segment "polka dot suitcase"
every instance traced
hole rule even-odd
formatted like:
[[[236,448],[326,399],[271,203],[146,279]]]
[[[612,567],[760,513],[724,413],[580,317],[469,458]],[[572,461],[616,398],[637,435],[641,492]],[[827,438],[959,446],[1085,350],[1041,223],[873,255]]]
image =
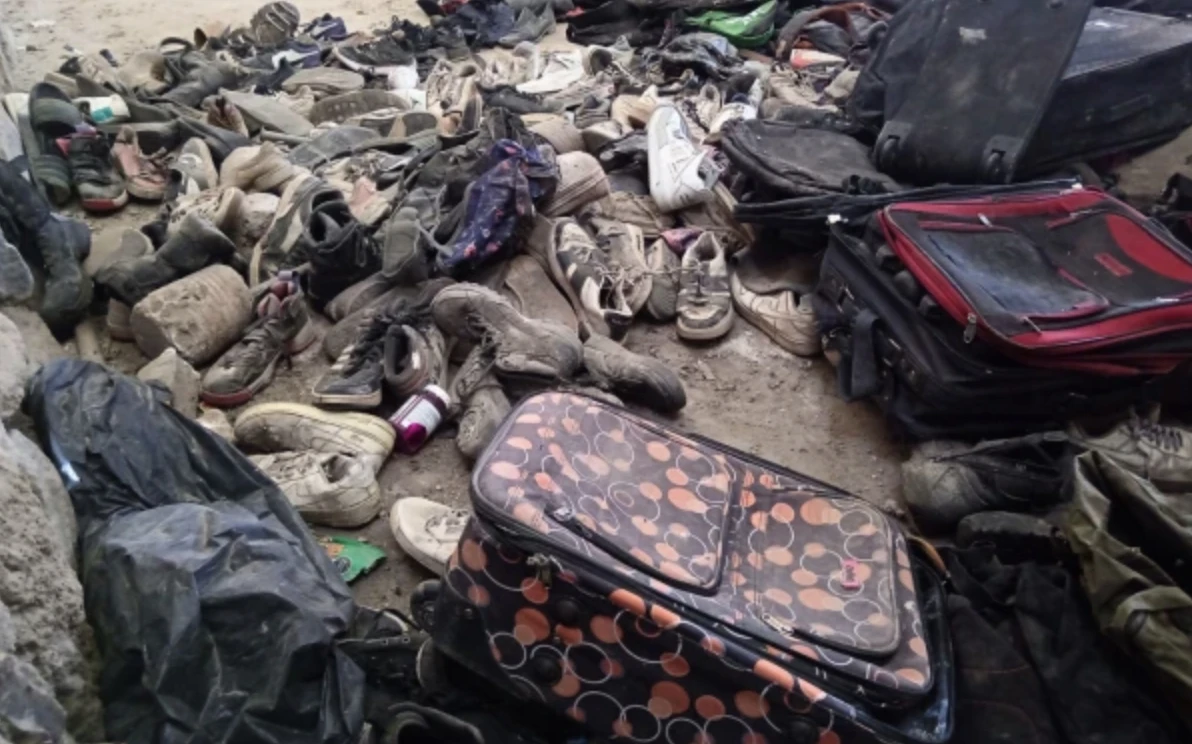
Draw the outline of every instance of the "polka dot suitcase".
[[[435,642],[442,651],[519,697],[581,722],[595,734],[622,740],[676,744],[853,744],[859,742],[945,742],[950,736],[953,694],[951,656],[940,581],[928,564],[913,555],[898,525],[858,497],[724,446],[588,398],[566,393],[545,393],[526,399],[513,410],[475,466],[471,490],[475,514],[452,557],[435,607]]]

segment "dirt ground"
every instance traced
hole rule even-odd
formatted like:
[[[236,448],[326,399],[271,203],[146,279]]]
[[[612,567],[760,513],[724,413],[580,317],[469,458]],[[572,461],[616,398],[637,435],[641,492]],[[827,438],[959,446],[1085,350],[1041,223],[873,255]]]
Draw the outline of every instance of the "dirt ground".
[[[802,360],[789,354],[739,318],[730,336],[716,344],[695,347],[678,341],[673,326],[637,325],[625,344],[632,350],[657,357],[678,370],[688,390],[688,405],[676,422],[679,426],[852,491],[876,504],[899,498],[898,464],[902,453],[890,439],[878,412],[867,404],[846,404],[837,394],[833,369],[823,360]],[[155,0],[0,0],[0,22],[16,40],[16,83],[26,89],[69,56],[71,49],[89,53],[109,48],[119,60],[168,36],[189,37],[198,24],[219,20],[246,23],[254,5],[224,0],[184,3]],[[422,496],[460,507],[467,507],[468,467],[449,438],[440,437],[415,457],[393,456],[380,478],[387,507],[402,496]],[[388,528],[385,514],[356,535],[384,548],[390,557],[374,572],[353,585],[358,599],[367,605],[406,607],[410,590],[431,574],[403,556]],[[328,11],[344,16],[350,30],[363,30],[387,23],[395,15],[425,24],[428,20],[412,1],[378,2],[346,0],[333,7],[310,0],[293,0],[307,19]],[[280,368],[277,379],[255,402],[284,400],[310,402],[310,387],[329,365],[318,343],[295,360],[293,369]],[[101,331],[101,350],[112,366],[131,373],[146,361],[133,344],[112,343]],[[115,217],[87,220],[95,231],[117,230],[147,222],[153,211],[144,207],[131,207]],[[543,44],[548,47],[567,45],[561,29]]]

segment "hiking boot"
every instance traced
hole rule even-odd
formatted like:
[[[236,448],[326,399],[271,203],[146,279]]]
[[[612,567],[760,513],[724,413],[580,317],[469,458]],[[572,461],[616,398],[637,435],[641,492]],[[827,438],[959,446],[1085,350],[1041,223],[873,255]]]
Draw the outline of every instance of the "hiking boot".
[[[416,64],[416,58],[410,46],[403,40],[399,40],[392,36],[385,36],[373,41],[351,46],[343,44],[337,45],[332,52],[335,58],[348,69],[359,72],[366,72],[378,76],[387,75],[396,68]]]
[[[701,341],[714,340],[727,334],[731,329],[734,318],[727,263],[723,249],[716,237],[710,233],[703,233],[687,250],[682,259],[680,275],[680,288],[677,306],[677,331],[680,338]]]
[[[342,194],[321,179],[304,175],[290,181],[281,195],[277,212],[265,235],[254,247],[249,268],[249,285],[255,286],[275,275],[280,269],[295,267],[307,260],[307,256],[301,249],[295,251],[313,212],[317,206],[344,198]]]
[[[0,211],[8,214],[17,235],[6,236],[16,242],[23,255],[40,262],[45,275],[45,284],[39,314],[56,335],[68,335],[84,316],[91,303],[93,289],[91,279],[82,271],[81,263],[90,253],[91,233],[86,224],[81,221],[54,214],[44,195],[25,179],[16,167],[5,161],[0,161]]]
[[[299,169],[288,161],[283,153],[272,143],[268,142],[258,147],[240,148],[233,152],[220,167],[219,184],[223,187],[235,187],[247,192],[278,192],[293,178],[299,174]]]
[[[1071,426],[1068,433],[1072,442],[1078,446],[1104,454],[1126,470],[1151,481],[1158,489],[1185,492],[1192,483],[1192,432],[1180,427],[1164,425],[1132,414],[1132,418],[1096,437],[1075,423]]]
[[[112,148],[112,153],[119,171],[124,179],[127,192],[135,198],[148,201],[161,202],[165,197],[169,176],[169,170],[162,152],[152,156],[146,156],[140,148],[135,130],[129,127],[122,127]]]
[[[598,335],[590,335],[584,343],[584,354],[585,366],[599,388],[610,391],[624,399],[668,414],[677,412],[686,405],[685,389],[680,379],[670,366],[660,360],[632,352],[611,339]]]
[[[470,515],[466,510],[453,509],[445,505],[418,497],[405,497],[395,502],[390,515],[390,526],[397,543],[407,555],[437,575],[445,575],[447,562],[456,550]]]
[[[282,1],[264,3],[251,18],[249,26],[252,37],[260,46],[267,47],[277,46],[295,35],[300,22],[300,12],[293,3]]]
[[[188,216],[193,214],[203,217],[215,227],[226,234],[231,234],[239,222],[244,204],[245,196],[243,192],[235,188],[211,189],[179,200],[171,209],[166,227],[167,237],[177,233]]]
[[[370,319],[361,328],[354,342],[344,349],[330,369],[315,384],[312,391],[315,403],[320,406],[364,410],[370,410],[379,406],[383,399],[383,384],[385,376],[385,360],[386,340],[388,335],[401,333],[401,327],[395,326],[392,314],[381,312]]]
[[[799,296],[795,292],[786,290],[768,294],[760,294],[747,289],[735,273],[730,278],[730,290],[735,308],[745,320],[774,340],[779,346],[800,356],[815,356],[821,352],[821,340],[810,296],[806,295]]]
[[[221,408],[235,407],[244,404],[272,381],[275,369],[279,360],[299,353],[309,347],[317,337],[309,321],[309,314],[303,294],[295,282],[278,281],[263,297],[256,310],[258,319],[248,327],[240,341],[223,354],[205,374],[202,382],[201,397],[204,403]]]
[[[235,245],[218,229],[200,214],[190,214],[185,218],[180,227],[159,250],[150,255],[117,262],[100,270],[96,275],[96,281],[104,285],[115,298],[131,307],[157,289],[196,272],[209,265],[223,261],[235,254]]]
[[[513,48],[523,42],[538,42],[545,36],[553,33],[556,28],[556,21],[553,9],[547,4],[539,8],[535,9],[528,7],[522,8],[515,20],[513,31],[501,37],[498,42],[502,47]]]
[[[452,399],[460,408],[456,445],[461,453],[472,462],[478,457],[491,440],[497,429],[512,408],[502,387],[493,374],[493,361],[490,353],[481,346],[475,346],[461,365],[452,383]]]
[[[677,310],[681,261],[665,240],[657,239],[646,249],[645,256],[647,269],[652,276],[651,290],[644,306],[645,312],[654,320],[668,322],[675,319]]]
[[[974,446],[958,442],[938,441],[925,442],[916,447],[910,459],[902,465],[902,495],[918,527],[926,534],[948,534],[966,515],[991,510],[1032,511],[1054,504],[1060,499],[1072,456],[1068,438],[1061,432],[1049,432],[1017,438],[984,442]]]
[[[305,451],[348,455],[365,460],[376,473],[392,452],[395,440],[394,430],[388,422],[381,418],[365,414],[327,412],[311,406],[294,403],[264,403],[251,407],[238,417],[234,426],[237,441],[240,445],[263,452]]]
[[[549,321],[527,318],[516,311],[510,302],[495,291],[476,284],[464,283],[446,287],[439,292],[431,305],[433,316],[440,329],[447,335],[473,342],[491,344],[495,371],[501,378],[514,380],[561,381],[572,379],[582,364],[582,345],[573,331],[562,325]]]
[[[687,126],[677,109],[670,105],[660,105],[652,115],[647,127],[648,145],[648,170],[650,178],[650,194],[663,212],[671,212],[702,203],[712,197],[712,189],[716,184],[720,175],[706,151],[699,150],[690,139]]]
[[[93,132],[79,133],[58,141],[59,146],[67,156],[71,172],[72,181],[82,207],[88,212],[105,213],[121,209],[128,202],[128,194],[123,180],[113,167],[111,149],[104,135]]]
[[[347,203],[340,199],[323,203],[312,212],[303,234],[302,243],[311,267],[308,277],[309,291],[314,308],[320,309],[342,291],[379,270],[380,266],[380,254],[377,244],[353,216]]]
[[[423,248],[423,229],[418,219],[418,210],[412,206],[403,205],[389,218],[383,229],[381,256],[381,275],[392,284],[413,286],[425,280],[429,276],[430,265],[427,255]]]
[[[447,364],[447,341],[434,323],[426,323],[424,329],[403,325],[385,337],[383,364],[385,381],[398,400],[402,402],[431,383],[443,387]]]
[[[35,287],[33,274],[17,247],[12,244],[0,232],[0,305],[19,304],[29,299],[32,295]]]
[[[572,304],[581,327],[587,333],[595,333],[619,340],[627,334],[633,319],[633,313],[625,297],[625,283],[611,264],[607,253],[600,248],[587,232],[572,219],[560,219],[554,227],[553,244],[548,252],[552,276]]]
[[[245,137],[249,137],[249,131],[244,118],[238,108],[230,103],[222,96],[215,96],[206,100],[204,104],[205,119],[208,124],[226,129],[240,134]]]
[[[313,524],[342,529],[358,528],[374,520],[382,508],[380,489],[374,472],[368,463],[359,458],[344,454],[309,452],[287,452],[249,457],[253,464],[274,481],[305,521]]]

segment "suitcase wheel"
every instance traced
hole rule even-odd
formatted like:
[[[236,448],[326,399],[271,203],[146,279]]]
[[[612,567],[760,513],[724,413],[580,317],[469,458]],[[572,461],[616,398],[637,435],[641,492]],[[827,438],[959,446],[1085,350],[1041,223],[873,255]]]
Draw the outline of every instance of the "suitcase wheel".
[[[887,273],[894,274],[902,270],[904,266],[901,260],[888,245],[882,244],[877,249],[874,254],[876,260],[880,268]]]
[[[899,142],[899,138],[895,137],[888,137],[879,143],[877,152],[876,163],[879,169],[885,172],[889,172],[895,165]]]
[[[990,153],[986,159],[984,165],[985,178],[986,182],[995,184],[1008,183],[1009,179],[1004,160],[1004,153],[997,151]]]
[[[942,318],[942,311],[939,305],[931,295],[925,293],[918,304],[918,312],[923,317],[930,320],[936,320]]]
[[[798,717],[792,720],[788,728],[788,736],[787,741],[791,744],[815,744],[820,741],[820,732],[819,727],[813,720],[802,717]]]
[[[441,590],[441,580],[428,580],[420,583],[415,589],[411,596],[410,603],[410,614],[415,623],[425,631],[430,633],[434,626],[434,612],[436,602]]]
[[[531,674],[537,681],[545,685],[552,686],[559,682],[563,676],[563,670],[562,666],[557,659],[546,655],[540,655],[533,659],[531,665]]]
[[[909,271],[905,269],[894,274],[892,281],[897,291],[901,294],[913,304],[917,306],[924,293],[919,283]]]

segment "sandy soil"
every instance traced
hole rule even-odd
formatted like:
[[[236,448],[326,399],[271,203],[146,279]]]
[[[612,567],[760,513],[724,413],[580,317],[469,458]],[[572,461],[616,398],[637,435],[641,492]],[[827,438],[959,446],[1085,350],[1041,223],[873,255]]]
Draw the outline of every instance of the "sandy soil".
[[[688,391],[689,403],[677,425],[850,490],[877,504],[899,498],[898,465],[901,452],[890,440],[878,412],[865,404],[845,404],[837,395],[833,370],[823,359],[808,361],[789,355],[738,317],[733,333],[720,343],[695,347],[679,342],[672,327],[642,325],[634,329],[626,345],[633,350],[658,357],[679,370]],[[61,0],[0,0],[0,18],[16,39],[18,52],[17,83],[25,88],[62,63],[71,48],[88,52],[108,48],[120,59],[167,36],[189,37],[196,24],[222,19],[246,23],[252,7],[229,0],[183,3],[154,0],[89,0],[86,4]],[[467,507],[468,467],[449,438],[439,438],[415,457],[394,456],[380,478],[387,505],[405,495],[423,496],[461,507]],[[386,549],[390,556],[378,570],[354,584],[358,600],[371,605],[404,607],[415,584],[431,575],[403,556],[382,517],[357,534]],[[395,14],[425,24],[426,18],[413,2],[371,2],[347,0],[333,7],[310,0],[295,0],[306,18],[329,10],[343,15],[352,31],[384,24]],[[262,401],[283,400],[310,401],[310,386],[329,365],[317,344],[298,358],[258,399]],[[114,343],[104,337],[101,350],[113,366],[131,372],[146,361],[133,345]],[[149,220],[150,210],[133,207],[115,217],[88,220],[96,231],[120,229]],[[564,44],[561,30],[546,43],[551,46]]]

